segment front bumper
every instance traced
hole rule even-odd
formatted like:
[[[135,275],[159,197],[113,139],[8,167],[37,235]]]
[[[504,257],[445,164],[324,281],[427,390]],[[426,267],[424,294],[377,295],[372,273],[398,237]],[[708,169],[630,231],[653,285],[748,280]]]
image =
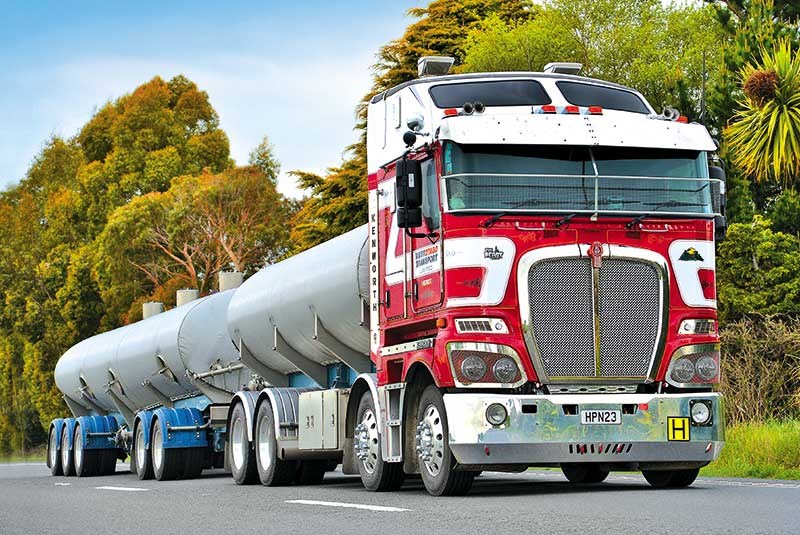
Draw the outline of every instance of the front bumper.
[[[718,458],[724,443],[723,397],[718,393],[649,394],[518,395],[456,393],[443,395],[448,419],[450,448],[460,465],[526,465],[590,462],[631,465],[637,467],[659,464],[692,467],[702,466]],[[593,409],[621,410],[620,425],[581,425],[581,411]],[[690,404],[699,400],[711,402],[711,425],[694,425],[690,416]],[[495,427],[488,423],[485,416],[486,408],[493,403],[502,403],[508,411],[508,417],[503,425]],[[669,417],[688,418],[688,436],[673,432],[672,441],[668,434]],[[681,427],[687,420],[673,420],[671,425]]]

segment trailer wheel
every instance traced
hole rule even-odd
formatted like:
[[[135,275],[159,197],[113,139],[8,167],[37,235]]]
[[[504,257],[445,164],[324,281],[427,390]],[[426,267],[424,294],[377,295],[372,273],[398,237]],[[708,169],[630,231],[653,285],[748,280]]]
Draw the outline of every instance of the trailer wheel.
[[[262,484],[266,486],[279,486],[291,483],[297,473],[298,467],[296,461],[288,461],[279,459],[277,455],[277,446],[273,410],[269,401],[264,401],[257,410],[255,433],[256,443],[255,452],[258,475]]]
[[[59,448],[57,446],[56,426],[51,426],[49,432],[47,453],[48,457],[48,467],[50,468],[52,476],[58,476],[63,475],[61,456]]]
[[[694,469],[664,470],[642,470],[642,474],[651,486],[657,488],[684,488],[690,486],[695,480],[699,473],[699,468]]]
[[[241,403],[237,403],[232,412],[228,432],[227,448],[229,448],[229,455],[232,474],[235,481],[238,485],[253,484],[258,480],[258,475],[255,454],[247,435],[247,421],[244,408]]]
[[[472,485],[476,472],[455,470],[456,462],[449,446],[446,412],[441,391],[434,385],[429,385],[423,392],[420,398],[416,431],[416,440],[421,476],[427,491],[433,496],[450,496],[467,494]]]
[[[198,447],[193,448],[186,448],[183,452],[183,472],[182,477],[188,479],[193,479],[200,476],[204,467],[206,448]]]
[[[368,390],[363,393],[358,406],[353,435],[354,454],[357,460],[358,469],[364,487],[370,491],[379,492],[399,489],[402,485],[405,477],[402,463],[388,463],[383,460],[381,451],[377,415],[371,392]]]
[[[76,477],[90,477],[96,475],[99,461],[96,450],[88,450],[83,447],[80,424],[76,424],[74,429],[73,442],[74,468]]]
[[[147,480],[154,478],[152,463],[151,450],[147,449],[145,443],[143,422],[138,424],[136,429],[131,457],[131,464],[135,472],[140,480]]]
[[[609,470],[603,470],[593,464],[588,463],[565,463],[560,466],[563,473],[568,480],[573,483],[578,483],[593,484],[600,483],[606,479],[609,474]]]
[[[68,476],[74,476],[75,474],[72,451],[70,450],[68,441],[69,439],[68,427],[65,423],[63,427],[61,442],[61,459],[63,475]]]
[[[98,451],[99,456],[98,463],[98,474],[104,476],[116,474],[117,450],[115,449],[104,449]]]
[[[151,452],[154,476],[159,481],[177,479],[182,468],[182,453],[179,449],[173,448],[165,448],[163,433],[160,423],[154,419],[154,425],[151,437]]]

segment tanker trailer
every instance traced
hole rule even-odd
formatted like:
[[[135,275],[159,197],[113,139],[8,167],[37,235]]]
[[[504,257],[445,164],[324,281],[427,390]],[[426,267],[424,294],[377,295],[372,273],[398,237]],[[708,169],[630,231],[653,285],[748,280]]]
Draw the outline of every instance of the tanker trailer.
[[[164,479],[197,476],[205,467],[220,466],[223,461],[223,427],[213,422],[215,414],[224,423],[225,408],[233,393],[251,380],[252,373],[238,361],[238,354],[227,333],[226,309],[235,291],[229,290],[196,300],[133,324],[94,336],[70,348],[57,362],[54,379],[74,417],[54,420],[50,425],[48,444],[48,464],[54,474],[86,476],[114,473],[116,460],[131,455],[131,468],[142,479],[153,477]]]

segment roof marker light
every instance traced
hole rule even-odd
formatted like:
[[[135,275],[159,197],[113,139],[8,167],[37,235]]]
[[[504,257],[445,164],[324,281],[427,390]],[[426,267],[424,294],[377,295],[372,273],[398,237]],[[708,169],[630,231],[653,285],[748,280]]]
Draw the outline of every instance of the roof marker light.
[[[540,112],[546,114],[555,114],[557,111],[556,106],[552,105],[544,105],[540,107]]]
[[[458,115],[458,109],[454,108],[446,108],[448,109],[444,109],[444,115],[445,117],[454,116]]]
[[[567,114],[579,114],[581,109],[577,106],[571,105],[567,105],[569,106],[565,106],[562,113]]]
[[[689,122],[688,117],[680,115],[676,120],[676,122],[681,123],[688,124]]]
[[[587,110],[587,114],[590,115],[602,115],[603,113],[603,108],[600,106],[589,106]]]

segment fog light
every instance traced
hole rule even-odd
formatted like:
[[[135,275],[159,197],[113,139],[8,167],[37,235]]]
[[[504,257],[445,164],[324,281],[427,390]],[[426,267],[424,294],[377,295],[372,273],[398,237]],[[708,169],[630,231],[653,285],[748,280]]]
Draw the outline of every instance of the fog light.
[[[693,422],[699,425],[706,424],[709,420],[711,416],[711,411],[709,405],[704,401],[695,401],[691,407],[690,411]]]
[[[493,367],[493,374],[497,381],[501,383],[511,383],[516,378],[518,371],[516,363],[511,358],[503,357],[496,361]]]
[[[486,418],[489,423],[494,426],[500,426],[505,422],[508,415],[507,411],[504,405],[497,403],[493,403],[488,406],[486,410]]]
[[[475,356],[467,356],[461,363],[460,368],[463,375],[469,380],[475,382],[480,381],[485,376],[487,369],[486,363],[482,358]]]
[[[673,362],[670,372],[671,375],[674,380],[679,383],[690,383],[694,376],[695,370],[693,362],[689,359],[684,357]]]

